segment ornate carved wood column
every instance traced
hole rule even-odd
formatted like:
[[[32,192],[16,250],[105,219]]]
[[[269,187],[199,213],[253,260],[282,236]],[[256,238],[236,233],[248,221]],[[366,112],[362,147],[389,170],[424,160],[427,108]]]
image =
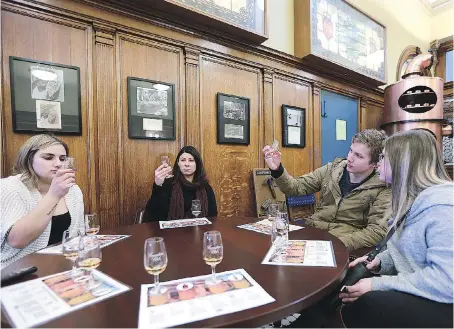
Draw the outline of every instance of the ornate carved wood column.
[[[117,227],[123,224],[120,220],[121,188],[120,183],[121,176],[119,158],[119,133],[120,125],[119,114],[117,110],[117,83],[115,47],[115,29],[109,26],[95,23],[93,26],[95,34],[95,43],[93,63],[94,81],[94,109],[90,119],[90,144],[93,149],[90,158],[90,171],[96,177],[92,181],[92,203],[100,218],[102,228]]]
[[[191,145],[198,149],[201,154],[202,152],[202,135],[200,111],[200,74],[199,69],[200,51],[189,47],[185,47],[185,69],[186,107],[185,111],[186,115],[186,145]]]

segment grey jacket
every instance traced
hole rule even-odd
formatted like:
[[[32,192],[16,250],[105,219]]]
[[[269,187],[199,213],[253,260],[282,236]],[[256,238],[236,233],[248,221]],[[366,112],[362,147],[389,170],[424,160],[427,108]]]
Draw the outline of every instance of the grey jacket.
[[[387,250],[377,255],[381,262],[381,268],[379,272],[382,276],[372,278],[372,290],[393,290],[400,291],[443,303],[453,303],[453,248],[454,184],[444,184],[430,187],[423,191],[416,199],[404,223],[402,231],[398,230],[387,243]]]

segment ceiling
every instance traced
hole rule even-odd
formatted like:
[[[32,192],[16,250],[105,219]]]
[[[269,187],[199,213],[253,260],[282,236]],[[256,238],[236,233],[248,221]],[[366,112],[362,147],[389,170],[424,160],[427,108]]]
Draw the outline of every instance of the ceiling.
[[[453,5],[453,0],[420,0],[432,14],[438,13],[438,12],[442,11],[448,7]]]

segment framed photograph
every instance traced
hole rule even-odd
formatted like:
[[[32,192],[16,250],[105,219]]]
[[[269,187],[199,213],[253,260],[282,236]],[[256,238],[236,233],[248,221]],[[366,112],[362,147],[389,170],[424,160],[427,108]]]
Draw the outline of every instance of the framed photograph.
[[[65,65],[16,57],[9,56],[10,68],[11,96],[13,127],[14,132],[21,133],[52,132],[56,134],[82,135],[81,106],[80,73],[79,67]]]
[[[305,137],[306,133],[305,128],[305,113],[306,109],[287,105],[282,105],[282,145],[286,147],[294,147],[305,148]]]
[[[217,144],[240,144],[249,145],[250,141],[250,100],[247,98],[219,93],[217,95]]]
[[[175,140],[176,136],[175,131],[175,86],[174,84],[132,77],[127,77],[128,91],[128,138],[141,139],[170,140]]]

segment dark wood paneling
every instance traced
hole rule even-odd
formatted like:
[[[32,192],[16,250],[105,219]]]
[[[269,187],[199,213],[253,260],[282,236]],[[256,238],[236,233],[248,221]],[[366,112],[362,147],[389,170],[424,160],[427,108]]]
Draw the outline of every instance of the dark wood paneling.
[[[280,141],[282,147],[282,104],[304,108],[306,109],[306,148],[301,148],[281,147],[282,159],[282,163],[292,176],[298,176],[309,172],[313,169],[312,156],[313,141],[312,132],[314,131],[313,124],[313,112],[310,106],[310,96],[311,90],[310,85],[304,82],[279,75],[275,75],[274,80],[274,103],[273,110],[275,138]]]
[[[229,62],[207,57],[202,57],[201,66],[201,111],[203,115],[201,122],[201,126],[203,141],[203,157],[209,178],[215,192],[218,204],[219,215],[227,217],[238,216],[255,216],[254,199],[251,170],[258,167],[261,160],[260,151],[261,141],[260,130],[261,120],[260,112],[262,107],[261,100],[261,91],[262,75],[259,70]],[[217,100],[216,96],[217,92],[250,98],[250,145],[237,145],[217,144],[216,118],[217,114],[216,106]]]
[[[89,26],[71,21],[43,14],[38,18],[27,16],[27,12],[20,14],[2,10],[2,28],[3,102],[2,112],[3,120],[3,131],[2,140],[4,157],[2,175],[6,176],[11,174],[13,165],[20,147],[31,135],[13,133],[11,102],[11,90],[10,79],[9,56],[15,56],[51,62],[80,67],[82,128],[82,136],[65,136],[61,138],[69,145],[71,155],[77,159],[76,165],[77,169],[76,181],[82,190],[86,207],[89,203],[89,191],[90,181],[88,167],[89,151],[88,128],[88,96],[92,93],[89,89],[90,82],[88,65],[91,55],[89,46],[91,33]]]
[[[318,72],[317,68],[304,66],[300,59],[260,46],[248,46],[232,40],[210,37],[193,30],[186,30],[161,20],[132,15],[115,9],[107,10],[79,1],[48,0],[44,1],[15,0],[2,2],[2,92],[1,133],[2,177],[9,175],[18,149],[30,135],[12,133],[8,56],[12,55],[78,66],[81,70],[83,136],[64,137],[78,163],[77,181],[83,192],[87,211],[98,211],[103,227],[114,227],[132,223],[137,210],[143,209],[151,193],[155,170],[162,154],[169,154],[173,160],[183,145],[193,145],[201,151],[211,183],[217,196],[219,214],[225,216],[255,216],[251,169],[265,166],[261,149],[275,138],[281,141],[281,105],[285,104],[306,108],[306,149],[283,148],[284,164],[294,176],[302,174],[321,166],[320,127],[320,88],[365,101],[360,113],[361,128],[378,126],[383,98],[382,91],[339,78],[335,80],[328,74]],[[128,139],[127,76],[175,83],[176,89],[176,141]],[[233,94],[250,98],[250,112],[251,138],[249,146],[223,145],[216,144],[216,92]]]
[[[360,105],[361,111],[360,115],[361,121],[360,129],[368,129],[370,128],[379,129],[382,122],[383,116],[383,111],[384,109],[383,104],[374,103],[368,102],[364,99],[360,99]]]
[[[96,142],[95,147],[95,158],[90,162],[96,173],[95,187],[96,186],[96,197],[92,196],[103,228],[114,227],[119,226],[120,211],[119,196],[119,174],[118,170],[119,162],[118,146],[119,142],[118,133],[119,121],[117,108],[116,75],[115,46],[115,30],[111,28],[101,25],[95,25],[95,53],[94,60],[95,84],[94,88],[95,122],[95,130],[93,134]]]
[[[179,150],[182,139],[181,129],[182,112],[184,108],[181,103],[181,85],[185,75],[181,75],[184,57],[182,49],[155,42],[151,42],[144,39],[130,37],[122,34],[119,39],[119,57],[117,61],[120,68],[119,80],[121,84],[121,121],[118,127],[121,131],[120,140],[122,150],[119,154],[121,163],[120,178],[120,201],[123,209],[119,221],[119,225],[132,224],[137,209],[144,207],[150,196],[154,178],[154,172],[160,161],[160,154],[170,154],[173,165],[175,157]],[[175,84],[176,106],[176,141],[153,141],[128,138],[128,110],[127,77],[136,77]]]

